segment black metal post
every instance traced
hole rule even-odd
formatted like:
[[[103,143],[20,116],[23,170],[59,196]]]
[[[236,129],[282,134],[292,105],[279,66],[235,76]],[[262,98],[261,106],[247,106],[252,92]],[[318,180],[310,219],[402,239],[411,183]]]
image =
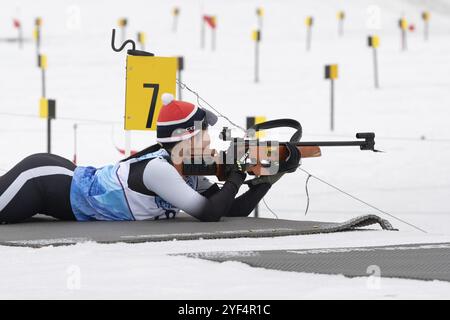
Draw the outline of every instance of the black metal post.
[[[51,153],[51,119],[49,116],[47,119],[47,152],[50,153]]]

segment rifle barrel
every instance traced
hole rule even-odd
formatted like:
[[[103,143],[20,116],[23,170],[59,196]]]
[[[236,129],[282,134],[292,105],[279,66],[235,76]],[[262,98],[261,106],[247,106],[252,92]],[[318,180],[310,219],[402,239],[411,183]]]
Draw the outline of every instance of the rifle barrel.
[[[296,146],[316,146],[320,147],[321,146],[325,147],[342,146],[360,146],[366,144],[366,141],[315,141],[311,142],[300,142],[296,143]]]

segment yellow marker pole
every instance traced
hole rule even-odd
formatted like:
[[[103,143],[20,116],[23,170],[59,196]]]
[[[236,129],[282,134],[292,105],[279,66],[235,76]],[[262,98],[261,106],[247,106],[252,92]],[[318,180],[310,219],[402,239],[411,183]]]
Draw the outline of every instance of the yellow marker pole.
[[[182,100],[182,84],[181,86],[182,80],[182,72],[184,69],[184,58],[183,56],[179,56],[177,59],[178,80],[178,100]]]
[[[181,10],[177,7],[175,7],[172,12],[173,16],[172,32],[173,30],[174,34],[177,30],[178,22],[178,18],[180,11]]]
[[[254,40],[255,44],[255,65],[254,78],[254,82],[257,83],[259,82],[259,60],[260,62],[259,55],[259,46],[261,39],[261,31],[259,30],[254,30],[252,34],[252,39]]]
[[[205,31],[206,33],[205,26],[206,22],[205,20],[205,16],[203,13],[201,16],[201,49],[204,49],[205,47]]]
[[[314,20],[312,16],[308,16],[305,20],[305,23],[307,28],[306,45],[306,50],[309,51],[310,51],[311,46],[312,34],[312,28]]]
[[[254,126],[256,124],[262,123],[263,122],[267,122],[266,117],[262,116],[249,116],[247,117],[246,118],[246,128],[247,130]],[[257,134],[255,136],[251,136],[248,138],[252,139],[259,138],[263,137],[264,133],[264,131],[260,131],[255,133]],[[259,205],[257,205],[254,210],[254,216],[257,217],[259,216]]]
[[[43,96],[40,100],[40,111],[39,113],[41,118],[47,119],[47,152],[51,154],[51,121],[56,118],[56,101],[52,99],[47,99]]]
[[[144,32],[138,32],[137,35],[137,39],[139,44],[140,44],[142,52],[143,51],[145,51],[146,35]]]
[[[214,16],[212,18],[214,22],[214,26],[211,31],[212,31],[211,36],[212,37],[211,41],[211,45],[212,51],[215,51],[216,47],[216,34],[217,22],[217,18],[218,17]]]
[[[258,30],[262,30],[263,26],[263,22],[264,10],[262,7],[260,7],[256,9],[257,20],[258,24]]]
[[[46,73],[45,75],[47,68],[47,56],[45,55],[38,55],[38,66],[41,70],[42,88],[42,97],[45,98],[46,96]]]
[[[326,65],[325,68],[325,79],[329,79],[331,85],[330,90],[331,94],[330,99],[331,104],[330,105],[330,131],[334,131],[335,124],[334,117],[335,119],[334,92],[334,80],[338,78],[338,67],[337,63],[332,65]]]
[[[46,100],[46,71],[48,66],[47,61],[47,56],[39,54],[38,57],[38,66],[41,70],[42,89],[41,96],[42,96],[41,101],[41,118],[46,114],[47,121],[47,152],[50,153],[51,151],[51,122],[52,118],[49,115],[51,112],[50,108],[54,106],[53,100]],[[46,107],[47,109],[46,113],[44,112]]]
[[[377,50],[377,49],[379,46],[379,37],[375,35],[368,37],[368,46],[372,48],[373,50],[373,54],[374,74],[374,84],[376,89],[380,88],[379,87],[378,65]]]
[[[345,17],[345,13],[344,11],[340,11],[337,13],[338,25],[338,32],[339,36],[343,36],[343,30]]]
[[[118,26],[120,27],[121,31],[122,44],[126,39],[126,27],[128,24],[128,20],[125,18],[120,18],[118,21]]]
[[[430,13],[426,11],[425,10],[422,14],[422,18],[424,22],[424,40],[427,41],[428,41],[429,37],[429,27]]]
[[[36,54],[38,57],[40,53],[41,41],[41,34],[42,18],[39,17],[35,19],[35,27],[33,36],[36,44]]]
[[[403,16],[398,22],[400,30],[401,30],[401,48],[403,51],[407,50],[407,22],[405,18]]]

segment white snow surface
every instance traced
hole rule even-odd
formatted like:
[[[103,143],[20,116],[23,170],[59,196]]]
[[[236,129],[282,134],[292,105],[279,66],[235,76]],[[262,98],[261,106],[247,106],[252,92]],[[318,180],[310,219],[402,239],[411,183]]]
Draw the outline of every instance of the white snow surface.
[[[40,249],[0,247],[0,281],[0,298],[68,298],[235,299],[364,298],[385,299],[408,298],[450,298],[450,283],[383,278],[375,289],[371,279],[285,272],[253,268],[237,262],[217,263],[167,254],[214,251],[326,248],[416,243],[450,242],[450,168],[450,128],[448,124],[450,111],[450,1],[334,0],[206,0],[202,1],[110,0],[16,0],[2,1],[0,13],[0,38],[16,37],[11,19],[20,18],[28,41],[20,51],[15,43],[0,42],[2,76],[0,80],[0,175],[29,154],[46,151],[45,122],[37,117],[41,86],[34,45],[31,41],[34,18],[41,15],[44,19],[42,52],[48,55],[47,95],[57,100],[57,119],[54,123],[53,153],[72,159],[73,153],[73,124],[78,123],[78,164],[99,166],[115,162],[121,158],[112,144],[124,145],[123,125],[125,76],[125,53],[113,53],[110,47],[110,33],[120,17],[129,18],[128,35],[134,39],[137,31],[147,32],[147,50],[162,56],[184,55],[185,61],[184,82],[197,91],[209,102],[244,127],[248,115],[263,115],[270,119],[288,117],[300,120],[304,129],[303,140],[352,139],[356,132],[373,131],[377,133],[377,147],[386,153],[363,152],[350,148],[324,149],[322,158],[303,160],[303,168],[380,208],[425,229],[425,234],[352,200],[314,179],[310,181],[311,206],[308,215],[304,216],[306,175],[300,172],[286,176],[272,188],[265,200],[281,219],[341,221],[363,214],[374,213],[389,219],[400,232],[375,231],[275,238],[183,241],[103,245],[92,243]],[[265,8],[261,48],[261,83],[253,84],[253,44],[250,33],[256,26],[256,6]],[[324,64],[339,63],[339,78],[336,82],[336,131],[329,131],[329,82],[323,79]],[[200,50],[200,16],[202,12],[218,16],[217,51],[210,51],[207,32],[207,50]],[[373,89],[372,54],[366,43],[368,34],[380,35],[379,61],[381,90]],[[416,29],[408,34],[408,50],[401,53],[397,21],[403,14]],[[154,143],[154,132],[132,132],[133,150]],[[305,52],[305,18],[314,15],[311,52]],[[423,24],[420,15],[423,10],[431,11],[429,42],[423,41]],[[339,9],[346,12],[344,37],[338,37],[336,14]],[[181,8],[177,33],[171,33],[173,6]],[[380,11],[380,29],[372,30],[368,25],[378,7]],[[289,131],[284,130],[272,138],[287,139]],[[195,96],[184,91],[184,99],[196,103]],[[271,218],[271,213],[261,205],[262,216]],[[78,274],[80,282],[72,281]],[[221,119],[218,126],[227,124]],[[100,122],[78,120],[92,119]]]

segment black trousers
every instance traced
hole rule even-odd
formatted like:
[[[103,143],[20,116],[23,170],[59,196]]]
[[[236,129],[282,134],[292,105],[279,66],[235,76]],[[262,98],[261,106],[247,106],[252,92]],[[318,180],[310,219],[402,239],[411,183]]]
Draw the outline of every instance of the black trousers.
[[[70,190],[73,173],[76,167],[71,161],[56,155],[45,153],[30,155],[20,162],[4,175],[0,177],[0,223],[14,223],[21,222],[37,214],[44,214],[62,220],[76,220],[71,208],[70,199]]]

